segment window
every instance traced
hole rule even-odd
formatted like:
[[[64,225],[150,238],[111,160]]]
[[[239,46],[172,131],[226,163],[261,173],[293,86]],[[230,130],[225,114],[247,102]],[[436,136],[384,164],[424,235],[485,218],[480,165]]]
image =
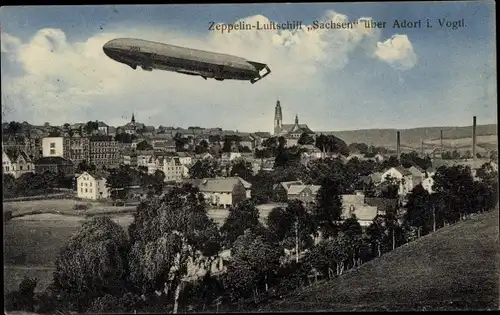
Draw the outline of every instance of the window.
[[[20,166],[20,170],[22,171],[23,170],[23,166],[21,164]]]
[[[88,191],[86,187],[85,190],[86,194]]]
[[[90,193],[92,193],[92,189],[90,189]]]
[[[50,144],[50,148],[55,148],[55,142],[51,142]]]
[[[9,166],[6,166],[5,168],[8,173],[9,170]]]
[[[50,149],[50,155],[55,155],[55,149]]]
[[[82,187],[80,191],[83,193],[83,189]]]

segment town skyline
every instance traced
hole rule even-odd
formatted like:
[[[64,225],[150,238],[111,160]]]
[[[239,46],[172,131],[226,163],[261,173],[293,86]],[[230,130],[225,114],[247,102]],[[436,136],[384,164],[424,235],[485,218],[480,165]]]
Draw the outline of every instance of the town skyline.
[[[301,4],[218,6],[142,6],[56,7],[38,8],[18,7],[2,8],[2,120],[29,121],[34,124],[43,124],[46,120],[58,126],[68,121],[94,121],[96,117],[111,125],[119,125],[128,121],[132,112],[136,112],[140,120],[147,125],[202,126],[215,125],[227,130],[256,131],[272,131],[274,104],[278,98],[282,103],[284,123],[291,123],[297,114],[301,122],[318,131],[334,131],[388,128],[395,129],[429,126],[466,126],[474,115],[483,124],[496,124],[496,86],[494,48],[495,38],[491,2],[460,3],[410,4],[308,5],[306,10]],[[106,57],[102,51],[102,44],[116,37],[136,37],[194,48],[233,54],[269,64],[273,73],[255,85],[229,81],[214,82],[162,71],[135,71]],[[355,29],[307,32],[303,30],[282,31],[216,33],[208,30],[209,22],[231,23],[236,21],[257,22],[299,20],[310,26],[314,20],[352,21],[371,18],[376,21],[389,21],[396,19],[440,18],[445,13],[450,18],[463,19],[466,12],[475,12],[475,18],[466,19],[467,27],[459,30],[432,29]],[[409,7],[416,13],[407,13]],[[26,21],[24,26],[17,21]]]

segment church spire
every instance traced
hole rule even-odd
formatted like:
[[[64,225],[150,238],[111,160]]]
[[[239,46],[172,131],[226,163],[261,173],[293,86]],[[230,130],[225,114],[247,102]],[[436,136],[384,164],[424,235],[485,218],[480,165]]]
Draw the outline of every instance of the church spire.
[[[135,117],[134,112],[132,115],[131,122],[134,123],[135,123]]]
[[[295,124],[298,125],[299,125],[299,121],[297,113],[295,119]]]
[[[276,135],[280,133],[282,128],[282,111],[279,99],[278,99],[275,106],[274,125],[274,134]]]

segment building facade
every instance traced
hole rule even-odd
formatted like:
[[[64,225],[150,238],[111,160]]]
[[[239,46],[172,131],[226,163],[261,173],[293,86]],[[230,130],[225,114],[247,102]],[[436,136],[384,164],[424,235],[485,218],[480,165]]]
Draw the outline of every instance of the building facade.
[[[118,145],[116,141],[110,136],[93,136],[89,138],[90,157],[90,162],[95,165],[98,169],[104,166],[107,168],[113,167],[117,167],[120,163],[120,158],[119,154]]]
[[[106,186],[106,180],[105,175],[95,172],[83,172],[77,179],[77,197],[83,199],[97,200],[101,199],[105,199],[109,197],[109,190]]]
[[[46,137],[42,139],[42,156],[45,157],[64,157],[64,138],[62,137]]]

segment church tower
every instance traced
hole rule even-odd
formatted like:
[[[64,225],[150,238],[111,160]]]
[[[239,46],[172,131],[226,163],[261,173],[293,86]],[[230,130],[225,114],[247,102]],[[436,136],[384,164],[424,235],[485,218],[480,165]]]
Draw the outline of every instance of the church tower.
[[[135,117],[134,113],[132,114],[131,123],[135,124]]]
[[[280,133],[282,128],[282,111],[281,107],[280,102],[278,99],[275,107],[274,124],[274,135],[276,135]]]

